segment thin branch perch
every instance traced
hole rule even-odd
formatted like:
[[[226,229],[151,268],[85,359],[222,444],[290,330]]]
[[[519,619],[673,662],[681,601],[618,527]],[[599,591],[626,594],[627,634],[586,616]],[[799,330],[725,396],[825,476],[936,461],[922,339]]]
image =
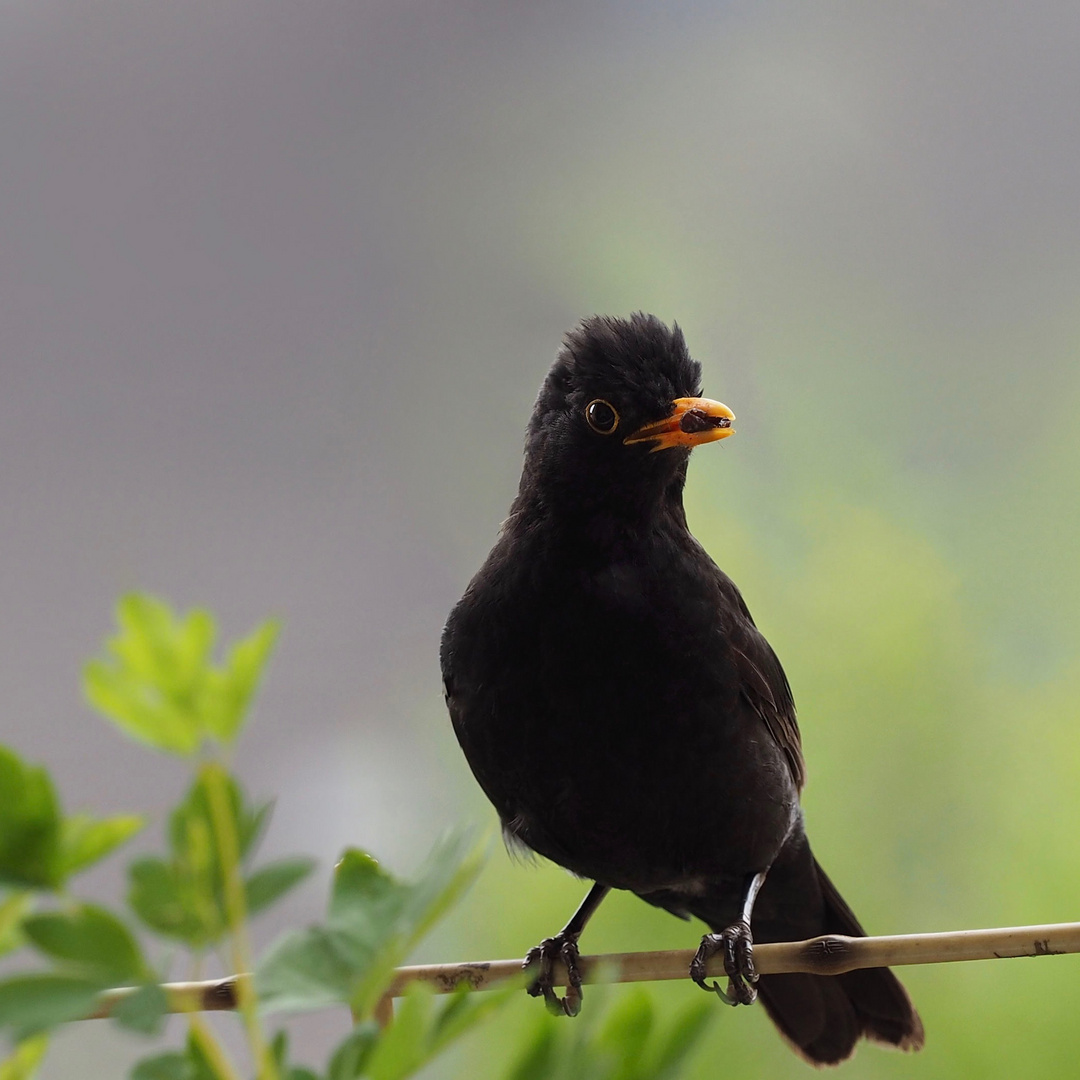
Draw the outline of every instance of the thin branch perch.
[[[862,968],[1055,955],[1080,952],[1080,922],[1033,926],[861,938],[827,935],[804,941],[754,945],[755,965],[760,974],[799,972],[833,975]],[[579,965],[585,982],[635,982],[686,979],[694,950],[661,951],[584,956]],[[428,982],[440,994],[464,985],[476,990],[492,989],[499,982],[521,974],[520,959],[399,967],[386,997],[400,996],[412,981]],[[165,984],[170,1012],[231,1010],[237,1007],[237,983],[249,976],[236,976],[203,982]],[[90,1018],[106,1018],[118,1002],[135,991],[130,987],[104,992]],[[714,956],[707,967],[710,975],[723,976],[722,959]],[[555,985],[565,985],[565,969],[556,964]]]

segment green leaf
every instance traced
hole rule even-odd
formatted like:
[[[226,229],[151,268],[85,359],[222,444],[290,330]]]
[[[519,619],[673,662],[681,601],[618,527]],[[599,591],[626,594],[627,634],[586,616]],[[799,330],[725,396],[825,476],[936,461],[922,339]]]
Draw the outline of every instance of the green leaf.
[[[0,1080],[32,1080],[48,1048],[49,1038],[47,1033],[41,1033],[20,1041],[11,1056],[0,1064]]]
[[[256,806],[250,806],[244,803],[242,790],[237,787],[237,794],[241,808],[236,816],[236,825],[238,833],[239,849],[242,860],[249,858],[254,854],[269,824],[274,808],[274,802],[271,800]],[[229,778],[229,783],[235,786],[235,781]]]
[[[278,860],[261,867],[250,876],[245,883],[248,913],[254,914],[268,907],[307,877],[315,867],[315,860],[301,857]]]
[[[415,882],[402,882],[385,872],[371,856],[355,849],[346,852],[337,867],[326,925],[288,934],[272,947],[257,966],[256,981],[262,1005],[269,1010],[318,1008],[334,1003],[346,1003],[360,1016],[368,1016],[391,979],[393,969],[437,918],[456,900],[477,874],[483,857],[480,847],[468,848],[462,836],[442,842],[431,855]]]
[[[427,1059],[427,1030],[431,1024],[434,994],[433,989],[425,984],[414,981],[408,988],[395,1012],[394,1021],[383,1032],[364,1070],[369,1080],[399,1080],[417,1071]]]
[[[181,802],[172,812],[169,823],[170,858],[146,857],[135,860],[129,867],[129,904],[147,927],[198,950],[218,942],[226,932],[224,872],[217,842],[207,783],[215,778],[208,771],[217,770],[216,779],[224,784],[227,796],[225,800],[242,857],[251,853],[267,823],[273,804],[251,807],[238,783],[216,764],[206,764]],[[272,863],[264,879],[255,881],[255,910],[273,901],[272,888],[284,889],[287,876],[299,874],[302,860],[286,860],[294,869],[277,871]],[[251,877],[259,879],[259,871]]]
[[[28,891],[14,891],[0,905],[0,958],[23,945],[23,936],[21,926],[23,918],[32,910],[33,898]]]
[[[92,660],[84,666],[84,693],[90,705],[116,724],[125,734],[155,749],[190,757],[198,748],[201,732],[190,713],[179,710],[144,685],[130,672],[119,669],[102,660]]]
[[[51,778],[43,768],[27,766],[15,753],[0,745],[0,884],[20,888],[57,888],[62,882],[60,863],[60,810]]]
[[[117,1002],[111,1012],[111,1018],[121,1026],[141,1034],[156,1035],[162,1030],[169,1003],[164,989],[156,983],[147,983]]]
[[[213,817],[208,786],[211,779],[207,773],[212,770],[218,774],[217,779],[225,785],[231,823],[236,835],[241,858],[248,857],[259,840],[269,820],[273,804],[267,803],[256,807],[248,804],[241,786],[216,763],[206,763],[182,801],[170,815],[169,836],[173,852],[178,858],[195,858],[195,848],[199,849],[198,860],[220,872],[220,861],[214,836]]]
[[[374,1007],[397,967],[420,939],[476,879],[482,865],[486,845],[470,845],[465,835],[454,835],[438,843],[426,860],[415,883],[399,882],[380,868],[375,860],[361,851],[348,851],[339,863],[331,905],[331,916],[357,948],[352,957],[359,962],[349,1003],[355,1014],[366,1017]]]
[[[224,668],[218,675],[215,685],[215,706],[208,714],[207,726],[210,733],[226,744],[231,743],[239,732],[279,632],[279,624],[272,620],[259,626],[251,635],[234,644]]]
[[[555,1066],[558,1047],[557,1040],[557,1030],[549,1017],[543,1016],[537,1026],[534,1035],[507,1075],[507,1080],[544,1080],[555,1075]]]
[[[302,931],[291,932],[273,944],[257,965],[256,981],[260,1004],[265,1011],[304,1011],[348,1003],[357,965],[352,956],[351,943],[340,933],[321,926],[314,926]]]
[[[220,909],[203,896],[190,876],[182,869],[156,857],[143,857],[129,864],[129,882],[128,903],[137,916],[151,929],[164,936],[181,942],[197,950],[215,941],[224,933],[225,925]]]
[[[127,734],[159,750],[191,757],[206,737],[229,745],[241,730],[265,664],[277,634],[277,624],[268,622],[233,647],[223,667],[214,667],[212,655],[216,634],[213,616],[200,608],[180,617],[161,601],[147,595],[131,594],[120,600],[116,611],[119,633],[106,642],[107,656],[88,663],[84,670],[84,689],[89,702]]]
[[[652,1070],[649,1076],[658,1080],[671,1080],[678,1075],[686,1059],[698,1045],[711,1018],[717,1014],[715,1008],[709,1001],[693,1003],[681,1011],[676,1017],[665,1034],[659,1039],[660,1045],[652,1062]]]
[[[9,749],[0,746],[0,883],[20,888],[59,889],[68,877],[99,860],[138,831],[143,822],[135,816],[121,816],[100,820],[84,814],[63,818],[52,781],[44,769],[27,765]]]
[[[603,1008],[602,995],[590,991],[591,1009],[581,1017],[589,1023],[568,1025],[545,1015],[541,1016],[532,1038],[506,1074],[507,1080],[674,1080],[701,1038],[708,1020],[717,1010],[706,1001],[695,1002],[677,1014],[669,1024],[658,1029],[652,996],[644,988],[635,988],[618,996],[610,1008]]]
[[[147,966],[137,942],[125,925],[107,910],[87,903],[68,911],[49,912],[29,916],[22,922],[25,935],[39,950],[75,969],[87,978],[119,983],[145,978]]]
[[[469,1031],[483,1022],[511,1001],[518,998],[527,981],[527,975],[523,971],[519,977],[509,979],[498,989],[477,993],[466,985],[444,998],[444,1004],[436,1010],[429,1038],[430,1056],[440,1052]]]
[[[464,987],[448,997],[437,996],[429,984],[414,981],[407,989],[396,1011],[393,1023],[383,1032],[359,1071],[343,1074],[343,1080],[362,1075],[370,1080],[395,1080],[412,1075],[445,1050],[456,1040],[519,995],[522,986],[513,984],[494,992],[476,993]],[[331,1080],[339,1080],[331,1070]]]
[[[132,1069],[129,1080],[194,1080],[195,1076],[194,1068],[187,1054],[173,1051],[142,1059]]]
[[[598,1047],[607,1053],[614,1065],[611,1075],[612,1080],[632,1080],[641,1075],[640,1069],[653,1027],[654,1019],[654,1009],[651,996],[642,988],[636,988],[623,995],[618,1005],[611,1009],[597,1039]]]
[[[288,1062],[289,1054],[288,1035],[284,1029],[279,1029],[270,1044],[270,1051],[280,1080],[321,1080],[314,1072],[304,1067],[298,1066],[289,1066]]]
[[[0,982],[0,1028],[5,1028],[12,1032],[16,1039],[32,1035],[59,1024],[83,1017],[91,1011],[97,995],[104,987],[101,982],[76,976],[48,973],[34,973],[15,976]]]
[[[285,1070],[288,1062],[289,1038],[286,1029],[279,1029],[271,1040],[269,1049],[277,1069],[280,1073]]]
[[[120,815],[103,819],[95,819],[88,815],[82,814],[65,818],[61,824],[60,839],[60,861],[63,874],[67,876],[80,872],[102,859],[141,830],[145,823],[142,817],[135,815]]]
[[[369,1020],[356,1025],[335,1049],[331,1056],[327,1071],[327,1080],[352,1080],[366,1075],[366,1067],[377,1044],[380,1036],[380,1028],[375,1021]]]

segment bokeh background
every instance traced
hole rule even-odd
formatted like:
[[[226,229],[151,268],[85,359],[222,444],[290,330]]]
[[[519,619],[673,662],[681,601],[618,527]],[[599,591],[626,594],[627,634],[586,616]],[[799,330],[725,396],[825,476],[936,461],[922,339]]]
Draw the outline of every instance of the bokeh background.
[[[122,741],[81,703],[79,668],[109,630],[114,597],[133,587],[216,610],[231,635],[274,613],[286,627],[239,764],[253,792],[279,796],[270,852],[317,852],[325,869],[345,843],[362,843],[407,872],[448,822],[493,820],[448,732],[437,674],[441,621],[488,549],[516,486],[523,424],[562,333],[583,315],[647,310],[683,326],[710,393],[737,411],[738,437],[694,456],[687,498],[692,528],[738,583],[785,664],[798,697],[810,773],[805,812],[818,855],[872,932],[907,932],[1080,919],[1080,363],[1080,7],[1070,3],[637,3],[217,0],[213,3],[15,1],[0,11],[0,660],[0,739],[54,769],[70,808],[149,811],[157,822],[138,843],[154,847],[162,813],[186,783],[181,767]],[[1065,957],[907,970],[929,1034],[916,1059],[862,1047],[847,1077],[1074,1077],[1080,1049],[1080,960]],[[497,847],[484,877],[423,959],[515,956],[562,924],[584,889],[557,868],[517,866]],[[721,1006],[691,1076],[803,1077],[761,1012]],[[606,903],[583,941],[589,951],[692,946],[699,931],[623,895]],[[118,1077],[143,1046],[102,1024],[63,1032],[44,1076]],[[496,1076],[539,1005],[525,1001],[434,1075]],[[313,882],[261,928],[263,940],[322,911],[324,886]],[[345,1027],[340,1015],[297,1024],[310,1059]],[[122,895],[121,859],[87,881],[105,899]],[[665,1010],[699,993],[687,984],[653,989]]]

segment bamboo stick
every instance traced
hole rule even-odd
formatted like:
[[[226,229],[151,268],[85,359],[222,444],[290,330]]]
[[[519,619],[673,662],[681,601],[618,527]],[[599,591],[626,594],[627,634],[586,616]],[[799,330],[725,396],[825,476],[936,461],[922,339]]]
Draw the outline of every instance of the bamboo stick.
[[[759,974],[798,972],[832,975],[863,968],[1056,955],[1080,952],[1080,922],[1031,926],[861,938],[830,934],[805,941],[754,945],[754,961]],[[664,951],[583,956],[579,963],[584,982],[632,982],[686,979],[694,950]],[[522,974],[519,959],[399,967],[385,999],[400,996],[412,981],[431,983],[436,992],[445,993],[464,985],[476,990],[492,989],[499,982]],[[170,1013],[236,1009],[238,980],[249,976],[233,976],[220,980],[165,984]],[[90,1018],[106,1018],[118,1002],[135,991],[130,987],[105,991]],[[710,975],[723,977],[722,959],[714,956],[707,966]],[[565,969],[557,963],[554,983],[566,986]]]

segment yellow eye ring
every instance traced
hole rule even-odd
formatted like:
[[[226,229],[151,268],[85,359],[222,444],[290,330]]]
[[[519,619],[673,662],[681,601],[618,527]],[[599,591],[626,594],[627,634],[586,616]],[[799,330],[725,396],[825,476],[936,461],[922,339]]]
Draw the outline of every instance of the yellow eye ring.
[[[615,432],[619,423],[619,415],[616,409],[608,402],[602,399],[595,399],[586,406],[585,417],[590,427],[600,435],[609,435]]]

